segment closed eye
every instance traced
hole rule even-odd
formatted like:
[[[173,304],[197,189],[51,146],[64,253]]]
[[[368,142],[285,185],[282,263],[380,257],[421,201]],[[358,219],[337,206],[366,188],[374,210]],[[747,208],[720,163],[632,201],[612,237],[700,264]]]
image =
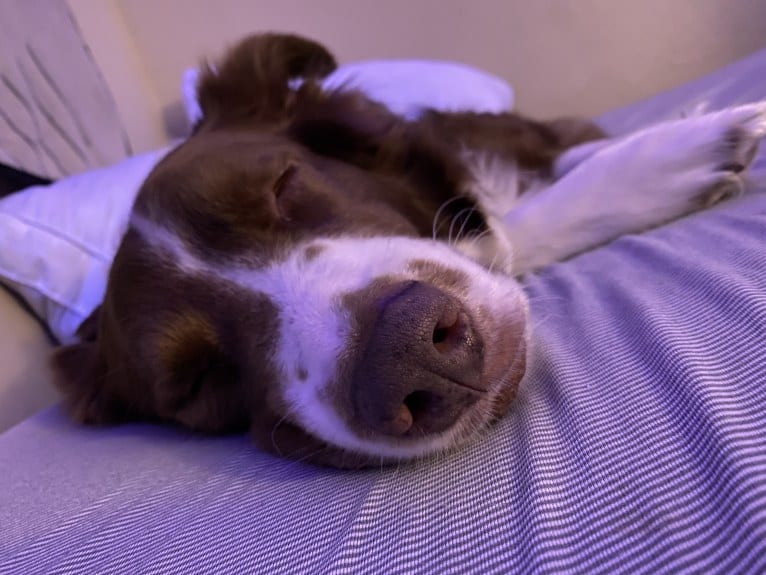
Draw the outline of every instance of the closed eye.
[[[187,397],[186,402],[190,402],[198,397],[206,381],[213,372],[216,366],[214,360],[210,360],[201,367],[192,381]]]
[[[298,169],[297,165],[293,164],[289,164],[281,173],[275,181],[273,185],[273,192],[279,214],[282,219],[288,221],[291,219],[284,203],[285,195],[293,181]]]
[[[278,177],[274,183],[273,188],[274,195],[278,200],[282,195],[290,184],[298,169],[295,164],[289,164]]]
[[[178,372],[174,374],[174,380],[183,384],[172,388],[178,391],[178,395],[175,398],[172,406],[175,411],[179,411],[194,403],[198,399],[208,380],[214,373],[216,368],[216,364],[215,360],[204,358],[201,364],[196,364],[181,367]],[[164,386],[171,386],[174,382],[166,382]]]

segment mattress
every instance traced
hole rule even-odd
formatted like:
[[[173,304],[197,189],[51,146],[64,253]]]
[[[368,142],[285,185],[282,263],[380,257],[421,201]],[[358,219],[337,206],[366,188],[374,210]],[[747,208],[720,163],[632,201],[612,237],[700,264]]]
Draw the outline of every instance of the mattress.
[[[766,571],[766,226],[766,185],[755,182],[747,195],[648,233],[626,237],[524,280],[531,300],[535,343],[527,373],[512,411],[482,439],[463,451],[416,464],[357,472],[321,469],[259,453],[243,437],[211,438],[155,426],[131,425],[110,429],[77,428],[56,407],[0,435],[0,573],[166,573],[170,572],[345,573],[683,573],[754,573]],[[692,84],[600,118],[608,131],[626,131],[656,120],[766,97],[766,50]],[[766,153],[756,159],[755,171],[766,169]]]

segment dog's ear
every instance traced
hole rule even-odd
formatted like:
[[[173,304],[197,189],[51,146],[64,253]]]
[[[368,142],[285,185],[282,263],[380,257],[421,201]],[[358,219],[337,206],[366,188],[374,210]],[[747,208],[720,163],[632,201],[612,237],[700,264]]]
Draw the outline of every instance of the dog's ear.
[[[80,342],[63,346],[54,352],[51,361],[55,384],[64,394],[69,413],[73,419],[81,423],[106,424],[122,420],[119,409],[109,398],[104,379],[107,374],[103,362],[100,357],[97,329],[100,307],[83,322],[78,330]]]
[[[324,77],[337,68],[335,57],[322,45],[314,41],[294,35],[268,33],[250,36],[231,49],[218,65],[204,65],[197,89],[199,102],[203,116],[195,130],[203,126],[218,126],[232,122],[251,121],[262,123],[279,122],[288,112],[291,91],[290,81],[297,78],[315,79]]]

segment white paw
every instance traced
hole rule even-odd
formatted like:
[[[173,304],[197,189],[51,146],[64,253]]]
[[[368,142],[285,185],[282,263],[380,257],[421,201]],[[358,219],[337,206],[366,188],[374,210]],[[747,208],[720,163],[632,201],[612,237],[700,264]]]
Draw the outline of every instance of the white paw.
[[[689,121],[699,123],[699,140],[692,134],[689,140],[695,144],[699,153],[700,169],[691,175],[699,178],[699,193],[697,207],[707,207],[742,193],[744,189],[743,174],[752,163],[761,140],[766,134],[766,101],[728,109],[698,117]]]
[[[603,184],[605,173],[612,179],[612,208],[636,218],[636,227],[651,227],[741,193],[744,187],[742,175],[753,161],[760,141],[766,134],[766,102],[759,102],[702,115],[659,124],[625,137],[610,147],[601,151],[576,168],[574,172],[590,172],[593,178]]]
[[[738,173],[745,170],[751,163],[757,151],[759,142],[766,134],[766,101],[730,109],[712,115],[714,120],[720,121],[724,130],[724,136],[718,151],[721,163],[719,167],[723,170]]]
[[[736,117],[738,122],[755,138],[763,138],[766,134],[766,100],[731,108],[728,111]],[[724,110],[719,114],[726,114],[728,110]]]
[[[766,101],[659,124],[616,140],[608,140],[604,148],[578,151],[563,166],[571,168],[548,188],[530,197],[522,196],[520,203],[505,218],[506,234],[514,248],[514,269],[518,273],[543,266],[604,243],[624,234],[640,232],[663,224],[740,193],[743,189],[743,175],[752,161],[760,141],[766,134]]]

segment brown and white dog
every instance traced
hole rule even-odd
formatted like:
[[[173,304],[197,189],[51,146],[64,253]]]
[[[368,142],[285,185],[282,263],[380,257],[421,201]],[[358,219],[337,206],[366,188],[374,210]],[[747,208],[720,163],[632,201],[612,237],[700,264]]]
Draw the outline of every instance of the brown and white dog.
[[[491,115],[427,113],[417,121],[405,121],[356,92],[324,92],[317,81],[335,69],[335,58],[320,44],[294,36],[267,34],[246,39],[203,75],[198,90],[203,117],[191,137],[159,163],[141,189],[112,269],[103,305],[80,327],[81,342],[58,350],[53,365],[75,420],[94,423],[146,420],[173,421],[198,431],[218,433],[248,430],[257,445],[278,454],[334,466],[360,466],[430,456],[466,443],[508,410],[525,369],[529,333],[527,300],[515,277],[633,232],[642,231],[679,217],[741,190],[743,173],[766,129],[766,105],[755,104],[658,125],[622,138],[609,138],[587,120],[533,121],[514,114]],[[298,89],[289,86],[297,76],[306,79]]]

